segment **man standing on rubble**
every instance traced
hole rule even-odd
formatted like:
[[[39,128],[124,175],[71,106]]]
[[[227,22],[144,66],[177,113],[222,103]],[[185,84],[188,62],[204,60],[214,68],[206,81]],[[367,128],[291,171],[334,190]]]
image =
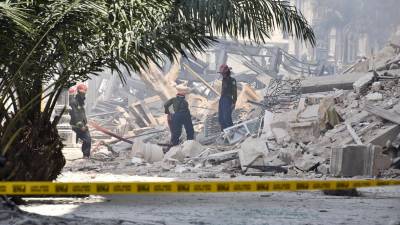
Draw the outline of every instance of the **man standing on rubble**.
[[[84,158],[89,158],[90,156],[91,142],[91,138],[87,124],[87,120],[84,106],[85,102],[85,95],[87,91],[87,86],[84,84],[79,84],[76,88],[77,92],[75,98],[71,98],[70,105],[71,108],[69,113],[71,117],[70,123],[72,127],[72,130],[76,133],[77,137],[82,140],[82,150]],[[73,88],[70,89],[71,92],[75,92]]]
[[[222,64],[219,69],[219,73],[223,76],[221,92],[221,96],[219,102],[219,111],[218,113],[220,126],[222,131],[226,128],[233,126],[232,115],[233,110],[234,110],[237,98],[237,88],[236,81],[235,79],[231,77],[231,68],[226,65],[227,64]]]
[[[179,144],[179,139],[181,135],[182,131],[182,126],[184,126],[186,132],[187,140],[194,140],[194,130],[189,109],[188,103],[185,99],[185,95],[186,95],[189,89],[186,87],[181,86],[177,86],[177,93],[176,97],[169,99],[164,105],[165,113],[168,114],[172,121],[171,122],[172,127],[170,127],[171,131],[171,144],[174,146]],[[170,112],[169,108],[172,104],[174,113]]]

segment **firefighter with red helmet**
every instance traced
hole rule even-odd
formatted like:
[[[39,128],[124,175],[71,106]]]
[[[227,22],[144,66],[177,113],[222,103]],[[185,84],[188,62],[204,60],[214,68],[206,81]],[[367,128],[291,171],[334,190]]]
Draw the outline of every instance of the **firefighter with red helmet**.
[[[90,156],[91,142],[91,138],[89,130],[87,124],[87,119],[85,111],[85,97],[88,87],[84,84],[79,84],[75,87],[69,89],[70,95],[75,93],[75,97],[70,99],[70,108],[71,106],[70,113],[71,118],[70,122],[72,129],[76,134],[78,138],[82,140],[82,150],[84,158],[89,158]]]
[[[177,92],[176,97],[170,99],[164,104],[165,112],[168,116],[168,121],[171,133],[171,144],[174,146],[179,144],[181,133],[182,135],[182,127],[184,127],[186,132],[187,140],[194,140],[194,130],[188,103],[185,98],[186,94],[190,91],[188,87],[181,85],[176,86]],[[172,105],[173,113],[169,110]]]

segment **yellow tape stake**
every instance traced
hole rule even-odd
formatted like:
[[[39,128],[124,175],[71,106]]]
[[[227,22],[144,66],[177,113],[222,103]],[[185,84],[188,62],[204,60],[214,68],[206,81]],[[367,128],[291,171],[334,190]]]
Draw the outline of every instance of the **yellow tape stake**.
[[[376,187],[394,185],[400,185],[400,180],[382,180],[378,179],[374,180],[370,179],[364,180],[282,180],[250,181],[187,181],[165,182],[64,182],[0,182],[0,195],[82,195],[97,194],[101,195],[116,194],[138,194],[161,193],[191,193],[195,192],[210,193],[215,192],[219,193],[224,192],[265,192],[288,191],[334,190],[338,190],[368,187]]]

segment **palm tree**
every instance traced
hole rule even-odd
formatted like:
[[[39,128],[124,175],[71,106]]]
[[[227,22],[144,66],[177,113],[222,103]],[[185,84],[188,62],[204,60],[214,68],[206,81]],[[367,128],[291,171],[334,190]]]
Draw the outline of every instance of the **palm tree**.
[[[8,46],[0,49],[0,142],[1,156],[6,159],[5,165],[0,168],[0,180],[54,180],[66,162],[61,154],[62,144],[56,128],[58,117],[53,122],[50,118],[57,99],[63,89],[75,82],[89,79],[89,74],[95,74],[107,68],[117,71],[121,79],[125,80],[120,69],[123,65],[130,71],[137,71],[148,66],[152,62],[157,64],[166,57],[173,61],[179,53],[185,56],[185,49],[191,53],[202,51],[208,46],[215,42],[218,35],[225,35],[250,38],[256,42],[264,42],[274,29],[280,29],[298,38],[315,44],[313,31],[300,13],[286,1],[270,0],[187,0],[183,1],[177,0],[117,0],[113,1],[93,0],[76,0],[72,1],[50,0],[41,1],[8,1],[0,5],[0,46]],[[46,100],[46,107],[41,111],[40,102],[42,98]],[[49,87],[44,91],[43,86]]]

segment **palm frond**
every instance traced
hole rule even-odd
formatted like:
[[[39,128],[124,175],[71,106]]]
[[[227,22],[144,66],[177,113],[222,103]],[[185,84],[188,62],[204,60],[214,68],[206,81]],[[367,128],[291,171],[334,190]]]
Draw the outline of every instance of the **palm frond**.
[[[279,29],[288,34],[309,42],[315,46],[315,37],[312,29],[303,15],[293,6],[287,0],[186,0],[176,2],[179,9],[178,14],[181,20],[196,21],[203,23],[208,33],[212,36],[226,34],[235,37],[248,38],[257,42],[264,42],[267,37],[268,39],[274,30]]]
[[[28,19],[32,17],[31,16],[27,11],[22,8],[19,7],[19,4],[15,3],[11,3],[10,1],[3,1],[5,2],[0,2],[0,21],[7,21],[11,23],[15,23],[17,25],[16,28],[23,32],[30,33],[32,32],[32,23]]]

